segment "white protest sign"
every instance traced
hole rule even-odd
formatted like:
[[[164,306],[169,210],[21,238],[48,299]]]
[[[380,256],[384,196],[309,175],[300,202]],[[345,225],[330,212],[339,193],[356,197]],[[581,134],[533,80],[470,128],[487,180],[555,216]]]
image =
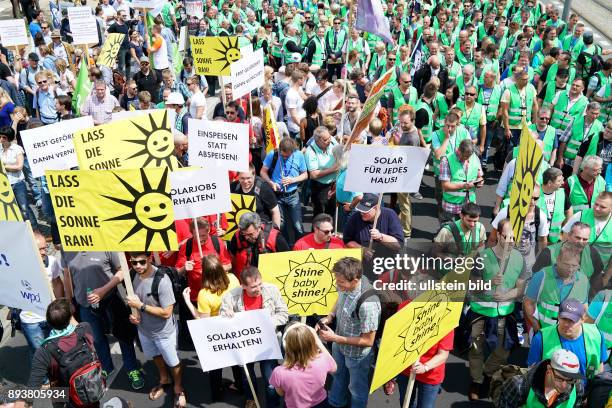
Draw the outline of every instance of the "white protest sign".
[[[355,144],[351,147],[345,185],[345,191],[377,193],[402,192],[418,192],[424,169],[430,149],[411,146],[376,146]]]
[[[24,20],[20,19],[11,19],[9,20],[0,20],[0,41],[4,47],[10,47],[24,45],[28,45],[29,43],[28,37]]]
[[[233,318],[219,317],[191,320],[187,322],[203,372],[220,368],[245,364],[257,361],[282,359],[279,343],[275,333],[275,328],[268,310],[264,309],[255,310],[236,313]]]
[[[68,14],[70,29],[73,39],[73,44],[77,45],[88,44],[97,44],[99,40],[96,20],[90,7],[68,7]]]
[[[39,177],[44,176],[45,170],[67,170],[78,166],[78,162],[73,143],[72,134],[76,131],[88,128],[94,127],[92,116],[85,116],[79,118],[63,121],[37,128],[22,131],[21,135],[33,177]]]
[[[254,89],[258,88],[264,85],[264,76],[263,49],[260,49],[248,55],[241,54],[242,58],[230,65],[231,73],[231,81],[233,92],[233,98],[237,99],[249,93]]]
[[[184,5],[185,3],[185,10],[187,15],[191,17],[194,16],[198,18],[198,19],[202,19],[204,17],[203,6],[203,1],[199,0],[185,0]]]
[[[149,109],[147,110],[135,110],[133,111],[129,110],[117,112],[113,112],[111,115],[111,121],[116,121],[125,119],[137,117],[160,111],[157,109]],[[174,128],[174,123],[176,119],[176,111],[172,109],[165,109],[168,115],[168,119],[172,125],[171,124],[171,128]]]
[[[158,7],[162,2],[163,4],[163,0],[132,0],[131,3],[131,7],[135,9],[154,9]]]
[[[40,257],[37,244],[34,239],[31,229],[27,222],[0,221],[0,273],[0,298],[3,305],[10,307],[18,308],[44,316],[47,308],[52,299],[50,283]]]
[[[171,188],[170,193],[172,198],[174,209],[175,219],[180,219],[195,218],[200,216],[223,213],[231,211],[232,207],[230,195],[229,177],[224,172],[212,171],[199,168],[185,168],[170,173],[170,184]]]
[[[215,121],[188,119],[189,139],[189,145],[188,150],[190,166],[199,166],[207,168],[214,166],[236,171],[248,171],[249,145],[249,125],[240,123],[232,123],[220,121]]]

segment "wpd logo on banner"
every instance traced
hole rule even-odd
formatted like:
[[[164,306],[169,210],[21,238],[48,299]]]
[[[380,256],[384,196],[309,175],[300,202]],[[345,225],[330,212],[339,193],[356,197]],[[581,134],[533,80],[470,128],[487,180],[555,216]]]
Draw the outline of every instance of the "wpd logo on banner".
[[[32,303],[40,303],[41,301],[40,293],[36,293],[36,294],[32,292],[33,290],[31,284],[26,280],[21,280],[21,285],[26,289],[24,290],[26,291],[22,290],[20,292],[23,298],[28,300]]]

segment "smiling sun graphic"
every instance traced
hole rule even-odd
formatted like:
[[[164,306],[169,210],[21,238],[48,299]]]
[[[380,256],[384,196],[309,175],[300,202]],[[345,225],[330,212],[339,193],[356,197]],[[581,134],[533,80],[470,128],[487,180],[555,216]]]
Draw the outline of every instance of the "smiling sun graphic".
[[[127,160],[137,157],[143,157],[145,160],[141,167],[146,167],[149,165],[157,167],[166,166],[174,170],[174,162],[172,159],[172,155],[174,147],[174,143],[171,131],[168,122],[167,111],[164,109],[161,123],[157,124],[154,117],[160,113],[151,114],[147,114],[150,124],[149,130],[135,121],[130,122],[140,131],[142,138],[134,139],[125,141],[142,146],[141,150],[136,152],[126,159]]]
[[[0,220],[5,221],[23,221],[23,219],[12,189],[4,168],[0,161],[0,205],[2,206],[2,210],[0,210]]]
[[[104,222],[117,221],[130,221],[135,223],[131,229],[122,237],[121,243],[142,231],[146,231],[145,250],[149,250],[153,239],[157,233],[165,244],[166,249],[170,250],[170,240],[175,239],[173,230],[174,222],[171,197],[168,191],[168,169],[165,168],[156,188],[153,188],[143,168],[139,170],[142,182],[142,190],[138,189],[114,173],[116,177],[130,194],[132,198],[126,199],[103,195],[101,196],[127,208],[127,213],[104,220]]]
[[[220,71],[223,71],[229,68],[231,64],[237,61],[241,58],[240,50],[238,44],[238,37],[229,37],[225,39],[221,36],[219,43],[221,48],[214,49],[217,53],[215,61],[224,64]]]

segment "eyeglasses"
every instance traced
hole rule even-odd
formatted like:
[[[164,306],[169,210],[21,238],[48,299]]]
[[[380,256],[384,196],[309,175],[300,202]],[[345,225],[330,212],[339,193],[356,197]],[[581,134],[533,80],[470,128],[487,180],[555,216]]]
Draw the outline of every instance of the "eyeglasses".
[[[140,65],[149,65],[149,62],[143,62],[145,61],[141,62],[140,61]]]
[[[473,93],[467,93],[466,91],[465,95],[468,96],[474,96],[477,94]]]
[[[43,81],[38,81],[37,84],[39,85],[48,83],[47,82],[47,80],[41,80]]]
[[[146,265],[147,261],[146,259],[142,260],[131,260],[131,261],[132,266],[142,265],[142,266]]]
[[[533,201],[538,201],[540,198],[540,196],[534,196],[530,199]]]
[[[334,25],[338,25],[342,23],[339,22],[333,22]]]
[[[548,117],[539,117],[540,120],[550,120],[550,118]]]
[[[555,380],[559,382],[564,382],[568,384],[568,385],[572,385],[576,384],[577,380],[578,379],[570,379],[563,377],[557,375],[553,369],[552,372],[552,373]]]
[[[41,29],[49,29],[49,27],[47,26],[42,26]]]
[[[226,114],[229,115],[234,115],[237,113],[234,111],[226,111]]]
[[[388,58],[388,61],[396,61],[396,58]]]
[[[409,81],[402,81],[402,83],[406,84],[410,84],[413,82]]]
[[[318,228],[320,232],[321,232],[326,235],[331,234],[333,231],[333,229],[328,230],[324,230],[320,228]]]

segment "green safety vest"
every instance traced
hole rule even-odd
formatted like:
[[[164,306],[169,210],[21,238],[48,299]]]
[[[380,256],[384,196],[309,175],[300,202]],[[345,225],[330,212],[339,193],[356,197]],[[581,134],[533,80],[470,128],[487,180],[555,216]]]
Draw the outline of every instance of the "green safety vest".
[[[547,169],[551,167],[547,161],[543,161],[540,166],[536,175],[536,184],[541,185],[543,184],[543,174]],[[500,209],[503,208],[509,204],[510,198],[513,182],[509,183],[503,200]],[[513,148],[513,159],[517,158],[519,154],[519,146]],[[511,177],[511,180],[513,180],[514,172]],[[514,170],[516,172],[516,165]]]
[[[598,71],[595,75],[599,78],[599,88],[595,91],[597,91],[603,87],[605,87],[604,96],[605,99],[609,99],[612,93],[610,76],[606,77],[602,71]],[[599,119],[603,124],[606,124],[610,118],[610,114],[612,110],[612,102],[602,102],[601,105],[601,111]]]
[[[546,86],[546,89],[544,97],[542,103],[542,107],[547,108],[551,108],[552,102],[558,90],[556,86],[555,82],[547,82],[545,86]]]
[[[514,311],[515,303],[512,301],[500,302],[496,302],[491,294],[479,293],[474,293],[474,299],[470,303],[471,309],[479,314],[490,317],[506,316]],[[513,248],[510,253],[508,263],[503,275],[503,288],[507,290],[513,289],[516,285],[516,282],[523,271],[524,263],[522,254],[517,250]],[[491,281],[500,271],[500,265],[497,257],[491,248],[487,248],[481,252],[481,258],[484,265],[482,281]]]
[[[428,114],[428,123],[421,129],[421,133],[426,143],[428,144],[431,142],[433,127],[433,112],[430,105],[422,100],[419,99],[416,104],[415,108],[415,112],[421,109],[425,109]],[[396,109],[394,109],[395,114]]]
[[[462,77],[461,69],[461,65],[454,61],[453,61],[452,65],[448,66],[449,65],[446,66],[448,73],[449,80],[453,80],[457,81],[457,77]],[[461,83],[463,83],[463,79],[462,78]]]
[[[552,218],[548,218],[549,214],[548,208],[545,201],[545,194],[541,193],[538,203],[538,207],[546,213],[550,226],[548,240],[549,242],[554,243],[559,242],[563,222],[565,218],[565,213],[564,209],[565,205],[565,193],[563,189],[559,188],[553,193],[555,198]]]
[[[365,61],[366,56],[364,52],[365,44],[365,40],[362,38],[358,38],[357,41],[353,41],[352,38],[349,38],[347,44],[347,54],[351,52],[353,50],[357,50],[359,57],[362,61]]]
[[[539,401],[535,393],[531,387],[530,389],[526,403],[520,408],[548,408]],[[574,408],[577,397],[576,394],[576,387],[572,385],[572,391],[568,399],[561,404],[555,406],[558,408]]]
[[[465,139],[469,139],[469,133],[465,132],[461,132],[458,127],[454,134],[448,142],[445,154],[438,159],[437,160],[433,154],[433,159],[434,175],[439,177],[440,171],[439,169],[441,157],[447,157],[454,153],[461,142]],[[442,128],[433,133],[435,133],[440,141],[440,144],[444,143],[445,137],[444,133]]]
[[[564,153],[564,157],[571,160],[574,160],[583,141],[590,140],[590,144],[586,155],[595,155],[597,152],[597,144],[599,140],[599,134],[603,129],[602,123],[596,119],[591,125],[587,134],[584,134],[584,116],[580,116],[573,123],[570,137],[567,143],[566,149]]]
[[[266,38],[258,38],[254,48],[254,50],[257,50],[263,48],[263,44],[265,40],[266,42]],[[268,55],[269,54],[264,53],[264,64],[268,64],[268,59],[269,61]]]
[[[456,183],[468,182],[478,180],[479,160],[475,154],[472,154],[468,161],[468,168],[467,175],[464,169],[464,165],[458,160],[455,151],[447,156],[451,178],[450,182]],[[466,200],[466,196],[469,202],[476,202],[476,194],[473,189],[468,192],[466,191],[443,191],[443,201],[457,205],[462,205]]]
[[[579,99],[568,110],[569,95],[568,91],[565,91],[560,94],[551,117],[551,125],[562,132],[564,131],[570,123],[572,119],[577,117],[582,116],[588,102],[588,100],[584,95],[580,95]]]
[[[434,106],[437,107],[438,113],[435,123],[436,129],[440,129],[444,127],[444,121],[448,113],[449,109],[448,105],[445,98],[445,95],[439,92],[438,92],[434,101]]]
[[[312,57],[312,65],[317,65],[322,68],[325,62],[325,48],[323,44],[321,39],[317,36],[316,35],[311,39],[315,44],[315,51],[313,56]]]
[[[589,204],[586,194],[583,189],[576,174],[570,177],[567,181],[570,191],[570,200],[574,213],[592,207],[598,195],[603,191],[605,191],[606,184],[604,179],[600,176],[598,176],[595,182],[593,194],[591,198],[591,202]]]
[[[603,299],[601,310],[598,316],[591,316],[594,320],[597,327],[601,332],[603,334],[606,345],[606,348],[611,349],[612,347],[612,290],[608,289],[604,291],[604,301]]]
[[[600,255],[604,266],[608,265],[609,260],[612,256],[612,224],[609,217],[602,231],[598,234],[596,233],[594,211],[590,208],[582,210],[580,220],[581,221],[591,226],[591,233],[589,243],[595,247]]]
[[[473,250],[477,248],[480,243],[481,228],[484,228],[480,222],[477,222],[475,228],[471,232],[469,241],[461,226],[461,219],[453,222],[454,223],[459,232],[461,238],[461,242],[463,254],[469,254]],[[450,231],[452,233],[451,225],[446,223],[443,227]],[[460,243],[455,242],[456,244]]]
[[[293,41],[297,46],[297,38],[293,37],[286,36],[282,41],[282,49],[283,61],[283,65],[285,65],[289,57],[292,53],[287,48],[287,43],[291,41]]]
[[[490,122],[496,120],[498,110],[501,96],[501,88],[499,85],[495,85],[492,90],[490,94],[488,99],[485,99],[484,92],[484,88],[481,87],[479,90],[477,102],[483,105],[484,109],[485,107],[487,121]]]
[[[591,247],[587,244],[581,253],[580,267],[579,272],[588,278],[590,278],[594,272],[594,268],[592,259],[591,254]],[[551,261],[551,265],[555,264],[560,251],[563,244],[563,241],[547,246],[550,252]]]
[[[547,125],[543,141],[543,153],[545,161],[549,161],[551,157],[555,139],[555,130],[551,125]],[[528,128],[534,132],[539,133],[539,131],[536,124],[531,124]]]
[[[466,87],[464,83],[463,75],[458,75],[456,78],[456,84],[459,90],[459,93],[461,97],[463,97],[465,93],[465,87]],[[472,86],[476,87],[478,93],[478,82],[475,77],[473,77],[471,85]]]
[[[599,371],[600,362],[601,356],[601,335],[599,330],[595,324],[583,323],[582,328],[584,341],[586,361],[586,379],[592,379]],[[556,325],[542,329],[542,359],[550,359],[555,350],[562,348],[559,334]]]
[[[381,56],[378,53],[374,52],[371,58],[370,63],[368,69],[368,74],[370,78],[372,78],[380,66],[384,66],[386,62],[386,53]]]
[[[561,302],[559,290],[557,283],[557,278],[552,265],[547,267],[543,268],[544,275],[539,288],[536,301],[536,306],[538,313],[540,326],[544,328],[552,326],[556,327]],[[566,299],[575,298],[584,303],[588,299],[589,281],[582,273],[575,273],[573,285]]]
[[[334,43],[334,31],[333,29],[326,32],[326,43],[329,44],[331,51],[335,53],[340,51],[343,47],[346,39],[346,31],[342,28],[337,34],[335,44]]]
[[[464,125],[468,130],[472,139],[478,139],[478,133],[480,126],[480,119],[482,115],[483,109],[482,105],[476,102],[475,101],[474,105],[468,116],[468,114],[464,100],[457,100],[456,106],[465,113],[462,115],[460,123]]]
[[[554,86],[556,77],[558,70],[558,63],[554,63],[549,69],[547,74],[546,81],[548,83],[552,82]],[[566,90],[570,90],[571,84],[574,80],[575,79],[576,71],[574,67],[570,66],[569,71],[569,76],[568,81],[566,86]]]
[[[509,125],[517,127],[521,124],[523,117],[524,117],[528,124],[531,118],[533,103],[536,97],[536,93],[533,87],[528,84],[525,90],[525,100],[522,101],[519,91],[515,84],[513,84],[509,87],[510,95],[510,101],[508,109]]]
[[[411,85],[408,91],[408,98],[407,102],[405,96],[401,90],[398,86],[392,88],[392,94],[394,102],[394,106],[392,120],[394,124],[397,121],[399,109],[402,105],[407,104],[414,106],[417,102],[418,98],[418,94],[415,88]]]

